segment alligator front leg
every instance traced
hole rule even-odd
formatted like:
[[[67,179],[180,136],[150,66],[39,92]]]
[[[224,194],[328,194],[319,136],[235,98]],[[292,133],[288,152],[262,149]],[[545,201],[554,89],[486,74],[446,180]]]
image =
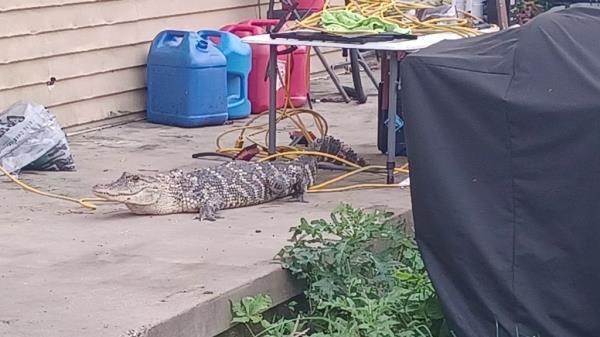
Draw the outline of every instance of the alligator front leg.
[[[302,178],[293,186],[291,197],[293,201],[303,203],[308,203],[308,201],[305,201],[304,197],[305,193],[308,189],[308,179]]]
[[[222,219],[222,217],[218,216],[217,212],[222,209],[222,203],[220,198],[216,197],[209,200],[204,200],[200,202],[198,209],[198,215],[194,218],[200,221],[206,220],[207,221],[215,221],[218,219]]]
[[[304,203],[308,203],[309,202],[304,199],[304,193],[300,193],[296,194],[292,194],[291,196],[291,200],[294,202]]]
[[[297,191],[299,192],[294,192],[291,196],[291,200],[294,202],[304,203],[308,203],[309,202],[304,199],[305,192],[303,191]]]

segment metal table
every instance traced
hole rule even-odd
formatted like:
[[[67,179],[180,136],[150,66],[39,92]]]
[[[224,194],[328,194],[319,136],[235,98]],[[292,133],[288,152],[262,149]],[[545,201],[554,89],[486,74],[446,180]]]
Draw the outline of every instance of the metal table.
[[[454,40],[464,38],[456,33],[438,33],[420,36],[415,40],[401,40],[386,42],[371,42],[363,44],[356,44],[320,41],[316,40],[312,41],[279,38],[273,39],[268,34],[249,36],[242,39],[245,43],[266,45],[270,45],[270,61],[268,69],[270,85],[269,102],[269,141],[268,145],[270,154],[274,154],[276,150],[276,129],[277,109],[276,105],[277,63],[277,46],[307,46],[329,48],[338,48],[372,50],[380,51],[389,62],[388,83],[389,87],[388,102],[388,132],[387,161],[386,165],[387,171],[387,184],[394,184],[394,178],[396,143],[396,133],[394,119],[397,113],[397,108],[396,104],[398,91],[401,87],[398,71],[399,63],[397,54],[414,52],[444,40]],[[483,30],[481,32],[493,32],[498,28]]]

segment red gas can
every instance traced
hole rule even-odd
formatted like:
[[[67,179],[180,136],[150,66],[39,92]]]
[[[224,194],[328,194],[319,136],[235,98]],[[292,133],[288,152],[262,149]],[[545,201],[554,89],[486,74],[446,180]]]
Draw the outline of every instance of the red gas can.
[[[325,4],[325,0],[296,0],[298,4],[298,5],[297,9],[302,10],[310,10],[319,11],[323,10],[324,4]],[[287,9],[288,6],[284,3],[283,6],[284,9]]]
[[[296,50],[293,51],[291,57],[288,55],[281,55],[278,60],[280,65],[284,67],[284,69],[289,69],[290,73],[285,72],[286,86],[289,82],[289,87],[291,106],[296,108],[303,107],[307,102],[307,96],[309,91],[310,57],[309,48],[305,46],[298,46]],[[240,22],[243,24],[259,27],[264,30],[263,33],[266,33],[266,27],[272,27],[277,25],[278,20],[262,19],[264,20],[251,20]]]
[[[252,68],[249,74],[248,83],[248,97],[251,103],[251,112],[254,114],[261,113],[268,110],[269,104],[269,80],[265,78],[267,71],[270,54],[268,45],[262,45],[252,44]],[[232,33],[242,38],[248,36],[264,34],[265,32],[263,28],[257,26],[245,24],[223,26],[220,30]],[[277,108],[282,108],[285,103],[286,92],[282,82],[277,80]],[[278,59],[278,67],[281,74],[285,77],[285,64]],[[285,60],[285,54],[278,58]],[[280,47],[279,50],[284,50],[286,47]]]

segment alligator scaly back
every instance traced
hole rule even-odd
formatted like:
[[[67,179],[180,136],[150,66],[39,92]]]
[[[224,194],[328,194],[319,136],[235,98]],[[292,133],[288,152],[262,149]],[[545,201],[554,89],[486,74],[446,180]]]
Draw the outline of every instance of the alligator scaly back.
[[[105,199],[125,204],[135,214],[155,215],[193,212],[198,214],[198,219],[215,220],[219,210],[256,205],[287,197],[304,202],[304,194],[315,181],[317,173],[317,164],[325,157],[301,156],[297,159],[289,161],[279,160],[261,162],[233,161],[210,167],[202,168],[186,172],[175,170],[165,173],[159,173],[151,176],[124,172],[121,177],[109,184],[100,184],[93,187],[94,194]],[[365,163],[349,146],[332,137],[326,137],[313,143],[306,149],[325,152],[345,159],[360,165]]]

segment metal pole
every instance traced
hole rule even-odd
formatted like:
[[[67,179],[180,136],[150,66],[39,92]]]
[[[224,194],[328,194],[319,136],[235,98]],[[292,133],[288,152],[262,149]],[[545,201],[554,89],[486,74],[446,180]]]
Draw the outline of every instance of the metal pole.
[[[348,103],[352,100],[350,98],[348,95],[342,85],[337,75],[334,71],[330,66],[327,61],[318,47],[312,47],[318,57],[323,65],[340,94],[344,99],[345,102]]]
[[[387,148],[388,156],[386,168],[387,168],[387,184],[394,184],[394,175],[396,151],[396,131],[395,124],[397,113],[397,106],[399,82],[398,63],[397,52],[386,52],[386,57],[389,61],[389,75],[388,112],[388,144]]]
[[[377,90],[378,86],[378,83],[375,78],[374,75],[367,62],[359,50],[357,54],[358,54],[359,62],[375,87]]]
[[[268,68],[269,88],[269,137],[268,148],[269,154],[276,154],[276,136],[277,132],[276,128],[277,112],[277,71],[278,73],[277,64],[277,45],[270,45],[270,55]]]

